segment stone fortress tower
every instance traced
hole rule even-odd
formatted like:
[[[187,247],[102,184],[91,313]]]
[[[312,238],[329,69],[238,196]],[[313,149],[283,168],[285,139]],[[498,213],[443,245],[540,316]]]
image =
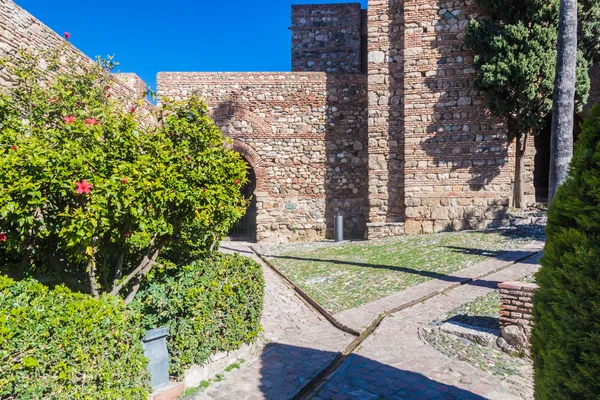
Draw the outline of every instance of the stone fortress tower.
[[[300,5],[292,7],[292,72],[272,73],[158,73],[158,96],[182,99],[195,93],[205,99],[215,120],[232,142],[232,146],[249,164],[252,183],[244,190],[252,201],[248,214],[236,229],[259,241],[297,241],[321,238],[332,235],[334,216],[344,214],[347,237],[372,239],[389,236],[499,226],[505,224],[512,197],[515,146],[508,142],[503,121],[490,117],[484,94],[473,88],[472,54],[464,46],[464,32],[470,19],[482,16],[474,0],[368,0],[368,11],[357,4]],[[19,45],[31,48],[54,46],[63,39],[10,0],[0,0],[0,53],[13,52]],[[547,188],[548,144],[532,140],[528,144],[526,191],[528,204],[543,200]],[[143,96],[145,85],[135,74],[120,74],[114,87],[127,99]],[[594,67],[589,105],[600,101],[600,66]],[[0,85],[5,85],[6,77],[0,76]]]
[[[369,239],[397,235],[500,226],[507,223],[506,214],[512,201],[515,146],[507,141],[507,132],[502,120],[490,117],[484,94],[473,88],[473,55],[464,47],[464,33],[470,19],[482,15],[474,0],[369,0],[367,11],[357,4],[300,5],[292,7],[292,73],[159,73],[158,78],[158,95],[180,98],[196,93],[206,99],[218,124],[255,171],[256,186],[256,236],[258,240],[284,241],[307,240],[332,234],[334,215],[345,215],[347,236]],[[526,170],[526,200],[530,205],[543,200],[547,188],[548,148],[534,142],[532,137],[528,147]],[[590,103],[600,101],[600,67],[593,70]]]

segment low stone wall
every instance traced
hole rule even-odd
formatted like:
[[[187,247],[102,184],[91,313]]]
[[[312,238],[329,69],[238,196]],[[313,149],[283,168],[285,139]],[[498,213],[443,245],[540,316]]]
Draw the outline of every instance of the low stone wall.
[[[500,316],[500,321],[502,336],[511,346],[519,348],[527,348],[528,346],[531,329],[533,323],[532,318],[532,313],[533,305],[532,298],[534,293],[538,286],[534,283],[512,281],[499,284],[501,309]]]

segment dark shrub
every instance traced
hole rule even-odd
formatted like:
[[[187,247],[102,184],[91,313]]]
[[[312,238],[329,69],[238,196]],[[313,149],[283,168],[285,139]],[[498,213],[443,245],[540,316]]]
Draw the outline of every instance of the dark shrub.
[[[97,300],[87,295],[74,293],[61,285],[52,290],[32,280],[16,282],[4,276],[0,276],[0,399],[146,399],[148,395],[148,377],[145,369],[147,361],[144,356],[140,340],[139,318],[131,311],[127,310],[122,300],[112,296],[104,295]]]
[[[134,301],[130,306],[139,310],[143,315],[143,325],[148,329],[164,326],[170,327],[168,346],[171,359],[171,374],[178,377],[193,364],[202,365],[214,352],[235,350],[243,344],[255,341],[260,331],[260,319],[262,311],[264,281],[260,265],[248,258],[239,256],[214,253],[211,257],[177,269],[157,270],[143,286]]]
[[[540,287],[534,296],[534,314],[535,324],[532,334],[532,350],[534,357],[536,399],[599,399],[600,392],[600,107],[596,107],[582,127],[582,131],[571,166],[569,179],[559,188],[548,212],[547,241],[541,269],[535,277]]]

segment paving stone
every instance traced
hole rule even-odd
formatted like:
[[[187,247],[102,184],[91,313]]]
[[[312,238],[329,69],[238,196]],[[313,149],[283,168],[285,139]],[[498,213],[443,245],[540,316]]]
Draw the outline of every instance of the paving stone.
[[[310,307],[276,274],[255,256],[246,243],[234,242],[224,242],[220,250],[227,253],[235,252],[254,259],[262,265],[265,281],[265,294],[263,315],[261,321],[264,331],[266,343],[258,358],[242,364],[240,369],[227,373],[222,381],[211,384],[210,388],[199,392],[194,399],[239,400],[244,392],[245,398],[277,400],[286,400],[290,398],[333,360],[337,353],[342,350],[355,338],[335,328],[324,318]]]
[[[345,362],[316,393],[322,398],[334,398],[322,395],[333,392],[332,388],[344,388],[338,394],[350,394],[364,389],[384,399],[444,399],[448,398],[467,399],[478,399],[491,398],[502,399],[531,398],[532,393],[512,385],[509,379],[494,376],[478,369],[462,361],[454,360],[435,350],[420,338],[420,328],[464,303],[468,302],[493,290],[495,286],[487,283],[514,280],[534,273],[538,268],[539,256],[524,263],[519,263],[487,277],[455,289],[443,295],[437,296],[386,318],[375,332]],[[398,360],[397,353],[405,355],[403,360]],[[492,262],[488,266],[491,271],[496,263]],[[484,271],[483,266],[477,266],[478,271]],[[474,271],[462,271],[469,275]]]
[[[538,257],[523,263],[519,263],[485,278],[459,287],[447,293],[437,296],[394,314],[385,319],[379,327],[312,396],[312,399],[461,399],[513,399],[526,398],[530,393],[519,393],[511,382],[480,370],[467,363],[449,358],[436,350],[420,338],[420,328],[445,315],[452,310],[493,290],[499,282],[519,279],[535,272],[538,267]],[[302,300],[270,269],[264,268],[265,282],[265,306],[262,321],[267,341],[260,358],[243,364],[240,369],[226,374],[224,380],[197,394],[195,399],[254,399],[285,400],[291,398],[337,355],[354,338],[334,328]],[[525,255],[524,251],[533,252],[541,249],[541,243],[536,243],[527,248],[501,255],[501,260],[491,259],[485,264],[479,264],[461,271],[459,276],[474,277],[493,270]],[[417,288],[420,295],[444,286],[449,282],[437,280],[437,285],[426,283]],[[238,251],[253,257],[245,245],[227,243],[228,251]],[[370,304],[372,311],[384,303]],[[366,318],[366,312],[361,317]]]

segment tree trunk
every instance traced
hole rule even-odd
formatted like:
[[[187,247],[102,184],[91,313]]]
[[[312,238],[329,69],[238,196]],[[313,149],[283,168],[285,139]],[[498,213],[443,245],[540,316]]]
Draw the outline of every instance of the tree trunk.
[[[574,109],[576,78],[577,36],[577,14],[578,8],[576,0],[561,0],[558,40],[557,47],[557,68],[554,86],[551,146],[551,153],[548,203],[550,204],[558,188],[567,178],[569,164],[573,154],[573,139]]]
[[[516,135],[516,148],[515,170],[513,198],[513,203],[515,208],[525,208],[524,191],[524,181],[525,161],[525,157],[527,141],[527,133],[517,132]]]

